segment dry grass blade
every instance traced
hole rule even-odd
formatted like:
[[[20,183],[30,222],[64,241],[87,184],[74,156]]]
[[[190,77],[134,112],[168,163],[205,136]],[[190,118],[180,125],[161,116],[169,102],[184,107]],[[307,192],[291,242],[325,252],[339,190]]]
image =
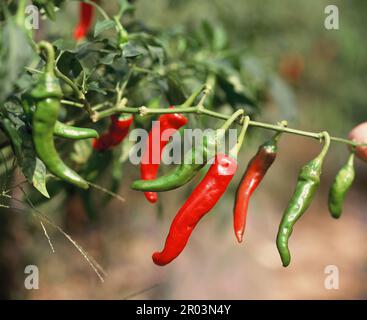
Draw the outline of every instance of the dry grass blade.
[[[124,198],[117,194],[103,187],[93,183],[89,182],[88,183],[88,184],[96,189],[101,191],[107,194],[108,194],[116,199],[121,202],[125,202],[126,200]]]
[[[84,258],[96,274],[102,283],[104,282],[103,274],[106,274],[102,267],[95,263],[94,259],[90,257],[82,247],[68,234],[60,227],[48,218],[41,213],[38,209],[34,207],[33,203],[30,200],[25,192],[21,186],[19,188],[27,199],[27,203],[20,200],[16,199],[23,204],[25,204],[33,211],[32,215],[36,217],[41,221],[53,227],[61,233],[64,237],[68,239]]]
[[[45,227],[42,221],[39,221],[42,228],[44,232],[45,236],[47,239],[53,253],[55,253],[54,247],[49,236]]]

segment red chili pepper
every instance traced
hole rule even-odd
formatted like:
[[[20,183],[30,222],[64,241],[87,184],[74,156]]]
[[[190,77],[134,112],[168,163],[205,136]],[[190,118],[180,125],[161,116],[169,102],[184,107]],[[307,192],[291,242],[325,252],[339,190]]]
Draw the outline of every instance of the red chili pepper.
[[[161,115],[151,130],[149,134],[144,152],[142,156],[142,160],[140,169],[141,173],[141,180],[152,180],[156,179],[163,150],[167,143],[169,138],[179,129],[187,123],[187,119],[184,115],[177,113],[172,114],[167,114]],[[149,202],[154,203],[158,200],[158,196],[156,192],[143,192]],[[163,138],[163,133],[165,137]]]
[[[104,151],[108,149],[112,148],[120,144],[127,135],[130,127],[133,121],[133,117],[131,116],[127,118],[120,119],[116,116],[111,116],[111,123],[109,128],[107,132],[98,138],[93,140],[93,148],[98,151]]]
[[[86,37],[86,36],[89,31],[92,24],[93,16],[94,12],[94,8],[92,5],[85,3],[80,3],[79,16],[79,22],[74,31],[74,37],[76,40],[80,40]]]
[[[255,156],[251,159],[239,185],[236,192],[236,195],[234,211],[234,229],[238,242],[242,242],[246,223],[248,205],[252,194],[256,189],[264,177],[267,171],[274,161],[277,153],[277,136],[260,146]]]
[[[177,257],[184,249],[193,230],[202,217],[212,209],[226,190],[237,169],[237,161],[233,158],[224,154],[217,154],[214,162],[201,182],[197,186],[176,215],[173,221],[162,252],[155,252],[152,257],[155,264],[162,266],[167,264]]]

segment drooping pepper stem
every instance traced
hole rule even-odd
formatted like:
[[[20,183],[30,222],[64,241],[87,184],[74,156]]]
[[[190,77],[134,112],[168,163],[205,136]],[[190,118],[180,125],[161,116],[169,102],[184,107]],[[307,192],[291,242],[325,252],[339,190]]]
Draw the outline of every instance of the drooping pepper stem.
[[[41,41],[37,45],[40,51],[44,50],[46,53],[46,69],[47,73],[54,75],[55,61],[55,51],[51,43],[45,41]]]
[[[321,137],[324,141],[324,145],[320,153],[317,158],[318,158],[322,161],[323,161],[329,149],[331,140],[328,132],[325,131],[320,134],[320,139]]]
[[[194,103],[198,96],[206,89],[206,85],[204,84],[194,91],[187,99],[184,103],[179,106],[180,108],[184,108],[191,107]]]
[[[244,110],[243,109],[239,109],[234,113],[232,115],[216,132],[216,139],[217,141],[221,141],[225,135],[226,132],[236,119],[244,114]]]
[[[238,153],[239,152],[244,141],[245,136],[249,125],[250,118],[247,116],[245,116],[243,122],[241,130],[236,144],[230,151],[230,155],[236,158]]]
[[[26,0],[19,0],[18,2],[18,6],[16,14],[16,22],[18,26],[24,28],[25,24],[25,14],[26,4]]]
[[[228,129],[233,123],[235,121],[242,115],[244,114],[244,110],[243,109],[239,109],[234,113],[232,115],[219,129],[219,130],[222,129],[225,131],[228,130]]]
[[[276,143],[277,143],[279,139],[283,132],[281,131],[277,132],[273,137],[273,141]],[[278,123],[278,125],[282,127],[287,127],[288,125],[288,121],[284,120]]]
[[[353,166],[354,164],[355,154],[355,150],[352,150],[347,161],[347,163],[349,166]]]

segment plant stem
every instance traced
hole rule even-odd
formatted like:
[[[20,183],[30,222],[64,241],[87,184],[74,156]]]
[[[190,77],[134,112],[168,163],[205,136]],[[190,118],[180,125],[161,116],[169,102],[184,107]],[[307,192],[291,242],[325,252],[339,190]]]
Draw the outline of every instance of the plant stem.
[[[93,1],[86,0],[82,1],[94,7],[98,10],[105,20],[110,20],[110,18],[104,9],[95,2]]]
[[[139,113],[139,112],[138,108],[130,108],[126,107],[127,102],[128,102],[126,98],[123,98],[118,105],[112,108],[99,112],[94,112],[92,119],[93,122],[96,122],[102,119],[110,116],[115,114],[124,113]]]
[[[55,62],[55,52],[53,47],[51,43],[44,41],[42,41],[38,43],[38,48],[40,51],[43,50],[47,53],[46,56],[46,69],[48,73],[54,75],[55,73],[54,69],[56,69]]]
[[[144,106],[139,108],[123,108],[118,112],[127,113],[131,113],[136,114],[138,113],[142,116],[153,114],[159,114],[182,113],[191,113],[202,114],[213,117],[219,119],[226,120],[230,119],[233,115],[227,115],[223,114],[204,108],[191,107],[185,108],[167,108],[151,109]],[[319,140],[323,138],[323,132],[312,132],[296,129],[286,127],[282,125],[277,125],[266,123],[250,120],[249,122],[249,126],[257,127],[269,130],[303,136],[313,138]],[[367,143],[361,143],[354,141],[342,138],[336,137],[330,137],[330,140],[335,142],[342,143],[352,146],[367,146]],[[243,119],[238,119],[234,121],[242,125]]]
[[[19,0],[18,2],[18,6],[15,19],[18,26],[24,28],[25,22],[25,16],[26,0]]]
[[[83,104],[76,102],[68,100],[62,99],[60,102],[62,103],[60,104],[67,105],[79,108],[84,108],[84,104]]]
[[[247,116],[245,116],[243,122],[242,128],[238,138],[238,140],[235,146],[230,150],[230,154],[234,157],[238,157],[237,156],[243,144],[244,140],[249,124],[250,118]]]

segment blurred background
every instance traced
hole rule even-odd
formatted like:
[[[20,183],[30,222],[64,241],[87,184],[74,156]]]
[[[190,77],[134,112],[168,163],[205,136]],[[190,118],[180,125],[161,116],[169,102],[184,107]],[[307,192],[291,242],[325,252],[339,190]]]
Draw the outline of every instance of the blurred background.
[[[232,227],[232,211],[235,188],[249,160],[263,141],[269,137],[269,133],[261,129],[254,129],[239,159],[241,172],[213,211],[199,223],[183,253],[175,261],[163,268],[155,266],[151,259],[151,253],[162,248],[172,219],[190,190],[162,193],[159,210],[146,202],[143,194],[131,191],[128,186],[138,175],[138,168],[126,164],[123,187],[118,191],[127,201],[123,204],[113,200],[101,210],[99,223],[88,222],[81,200],[77,196],[60,210],[57,206],[45,205],[40,210],[54,220],[80,244],[106,271],[105,283],[101,284],[98,278],[79,252],[58,231],[48,230],[56,253],[51,252],[49,244],[37,222],[24,215],[3,210],[8,219],[0,225],[1,240],[0,297],[37,299],[367,299],[367,216],[365,210],[367,202],[367,165],[358,160],[356,168],[356,180],[346,200],[342,218],[337,221],[331,218],[327,209],[327,193],[333,178],[348,156],[345,145],[333,143],[325,164],[320,188],[310,208],[296,225],[290,244],[292,263],[287,269],[283,268],[275,244],[279,221],[294,189],[300,167],[318,153],[320,146],[317,141],[297,136],[283,135],[280,141],[278,158],[251,200],[244,242],[240,245],[236,242]],[[269,69],[274,69],[280,78],[271,82],[272,97],[256,119],[272,122],[288,118],[289,126],[317,132],[326,129],[334,136],[346,137],[351,128],[367,119],[367,44],[365,40],[367,2],[362,0],[332,1],[339,9],[339,30],[324,29],[325,7],[330,4],[328,0],[284,0],[280,1],[234,0],[154,0],[137,0],[135,16],[151,26],[163,29],[182,24],[194,30],[203,19],[224,28],[235,46],[246,48]],[[70,33],[77,20],[76,4],[69,4],[66,12],[58,14],[54,28],[62,27],[66,34]],[[40,290],[24,290],[24,267],[29,264],[38,265],[40,273]],[[325,290],[325,268],[328,264],[338,266],[340,281],[338,290]],[[104,7],[108,8],[108,1],[104,1]]]

